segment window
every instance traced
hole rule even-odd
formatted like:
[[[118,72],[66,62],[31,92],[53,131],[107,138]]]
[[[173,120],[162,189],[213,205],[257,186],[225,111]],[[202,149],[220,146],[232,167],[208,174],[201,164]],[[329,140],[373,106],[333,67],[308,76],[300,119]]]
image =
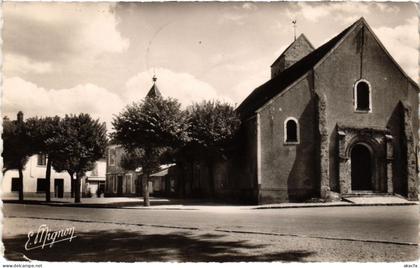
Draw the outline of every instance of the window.
[[[40,166],[45,166],[46,164],[46,158],[47,158],[45,154],[38,154],[37,157],[37,165]]]
[[[371,88],[369,83],[365,80],[360,80],[355,84],[354,93],[354,100],[355,110],[358,111],[367,112],[371,111]]]
[[[17,191],[21,190],[20,189],[20,182],[19,178],[12,178],[11,185],[11,190],[12,192]]]
[[[111,166],[115,166],[116,158],[115,160],[116,156],[116,149],[114,148],[110,148],[108,151],[108,164]]]
[[[136,192],[136,186],[138,182],[138,178],[137,181],[133,176],[132,180],[133,184],[132,182],[132,187],[131,192],[134,193]]]
[[[38,178],[37,181],[37,190],[36,190],[38,193],[45,192],[46,188],[46,179],[40,178]]]
[[[131,193],[132,191],[132,183],[133,185],[132,178],[132,174],[127,174],[125,175],[126,185],[126,193]]]
[[[111,175],[105,175],[107,176],[106,183],[106,190],[107,192],[111,192],[112,191],[113,183],[113,176]]]
[[[114,193],[118,192],[117,191],[117,178],[114,174],[112,177],[113,192]]]
[[[285,132],[284,142],[288,144],[295,144],[299,143],[299,130],[298,121],[294,118],[290,117],[286,119],[284,125],[284,134]]]

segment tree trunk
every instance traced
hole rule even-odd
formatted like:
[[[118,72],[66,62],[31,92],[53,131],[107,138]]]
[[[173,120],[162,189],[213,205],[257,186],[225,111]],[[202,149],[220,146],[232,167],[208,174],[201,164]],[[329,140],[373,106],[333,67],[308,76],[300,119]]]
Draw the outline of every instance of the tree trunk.
[[[149,173],[147,173],[142,176],[143,192],[143,203],[146,207],[150,206],[149,193],[148,185],[149,177]]]
[[[74,196],[74,191],[75,193],[74,188],[75,190],[74,183],[74,173],[70,173],[69,171],[70,178],[71,194],[71,198],[75,197]]]
[[[207,163],[209,173],[210,185],[210,192],[211,198],[214,198],[216,193],[215,181],[214,174],[213,166],[213,162],[212,160],[208,160]]]
[[[195,197],[197,197],[194,191],[193,185],[194,181],[194,165],[195,161],[194,160],[190,162],[191,171],[190,184],[190,196],[194,198]]]
[[[23,168],[21,166],[18,168],[19,174],[19,201],[22,202],[24,201],[23,186]]]
[[[46,172],[45,190],[46,196],[46,202],[50,202],[51,200],[50,192],[51,180],[51,159],[48,155],[47,161]]]
[[[185,196],[185,181],[186,171],[186,167],[184,163],[182,163],[179,165],[179,169],[177,174],[178,176],[178,185],[179,197],[184,198]]]
[[[75,189],[75,203],[80,203],[81,199],[80,194],[80,174],[76,172],[76,177],[74,191]]]

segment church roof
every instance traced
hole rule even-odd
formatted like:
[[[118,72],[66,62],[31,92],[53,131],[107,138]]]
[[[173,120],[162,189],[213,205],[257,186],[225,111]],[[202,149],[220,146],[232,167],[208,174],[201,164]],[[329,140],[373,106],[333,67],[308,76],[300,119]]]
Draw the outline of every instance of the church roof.
[[[284,55],[290,50],[294,48],[296,46],[301,43],[307,43],[312,49],[313,50],[315,49],[311,43],[303,33],[299,35],[297,39],[292,42],[282,53],[272,64],[271,67],[277,63],[282,57]]]
[[[362,24],[367,26],[367,27],[372,33],[375,36],[363,18],[361,18],[336,36],[285,70],[262,85],[258,87],[240,104],[236,110],[240,115],[243,120],[253,115],[254,112],[261,107],[271,99],[288,88],[291,85],[306,74],[316,66],[323,58],[328,56],[334,48],[338,46],[348,33],[357,28],[357,26]],[[418,90],[418,86],[401,68],[389,54],[377,38],[375,37],[384,50],[400,70],[407,78]]]
[[[237,109],[241,116],[241,118],[246,118],[252,115],[253,112],[262,106],[273,97],[280,93],[290,85],[309,71],[343,38],[359,21],[347,28],[329,41],[312,52],[276,76],[257,88],[241,103]]]
[[[156,81],[157,79],[154,75],[153,80],[153,84],[151,88],[148,93],[147,92],[146,98],[149,98],[162,97],[162,95],[159,90],[157,86],[156,85]]]

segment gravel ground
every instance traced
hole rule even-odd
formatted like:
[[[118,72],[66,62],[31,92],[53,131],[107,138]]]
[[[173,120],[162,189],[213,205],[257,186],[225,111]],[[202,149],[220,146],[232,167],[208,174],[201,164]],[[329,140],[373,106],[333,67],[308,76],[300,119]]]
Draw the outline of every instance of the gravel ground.
[[[63,220],[46,220],[15,218],[4,218],[3,241],[5,248],[5,258],[11,260],[23,260],[27,259],[49,261],[106,261],[129,262],[139,261],[210,262],[248,261],[317,262],[347,262],[351,261],[366,262],[415,261],[418,255],[418,246],[354,241],[333,240],[287,236],[229,233],[220,232],[212,230],[191,230],[105,223],[88,223]],[[26,251],[23,247],[27,240],[27,234],[30,230],[36,231],[41,224],[45,224],[52,230],[57,230],[69,227],[75,227],[76,238],[70,242],[66,241],[55,244],[51,248],[37,249]]]

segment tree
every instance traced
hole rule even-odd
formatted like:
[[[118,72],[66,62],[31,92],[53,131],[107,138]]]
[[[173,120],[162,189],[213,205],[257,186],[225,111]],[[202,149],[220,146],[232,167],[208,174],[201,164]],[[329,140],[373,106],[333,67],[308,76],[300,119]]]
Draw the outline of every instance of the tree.
[[[48,117],[40,118],[36,117],[28,119],[26,123],[28,132],[31,142],[31,146],[34,154],[45,154],[47,157],[45,181],[45,186],[46,201],[50,203],[51,197],[50,195],[51,191],[51,170],[52,164],[55,158],[59,156],[59,150],[61,146],[60,142],[57,138],[60,132],[60,119],[57,115],[53,117]]]
[[[3,143],[3,150],[2,154],[3,160],[3,166],[2,170],[3,174],[9,170],[17,169],[19,173],[19,201],[23,201],[24,197],[23,192],[23,169],[26,164],[31,153],[25,122],[23,121],[23,115],[19,111],[18,120],[11,121],[7,118],[4,118],[3,123],[3,131],[2,135]],[[22,117],[19,117],[20,113]]]
[[[225,155],[227,146],[232,142],[239,128],[241,122],[237,114],[232,106],[226,103],[222,103],[218,101],[202,101],[204,102],[194,104],[187,109],[188,113],[188,132],[190,136],[190,141],[184,149],[184,155],[190,159],[203,159],[207,164],[209,169],[211,182],[211,189],[213,195],[215,191],[213,168],[212,168],[214,161]]]
[[[58,165],[58,169],[66,170],[71,174],[76,174],[75,185],[75,203],[80,203],[80,181],[85,172],[92,169],[97,160],[104,157],[107,141],[105,124],[99,122],[99,120],[93,120],[90,115],[82,113],[78,115],[67,115],[60,121],[60,131],[56,137],[54,142],[62,144],[57,152],[59,156],[57,161]]]
[[[151,174],[158,170],[168,149],[180,147],[188,140],[186,120],[186,113],[182,111],[180,103],[176,100],[171,98],[165,99],[158,95],[153,97],[146,97],[144,101],[127,106],[112,122],[114,130],[112,137],[115,141],[122,145],[129,154],[135,153],[137,158],[137,162],[141,164],[143,175],[143,180],[142,178],[144,206],[150,206],[148,184]]]
[[[121,157],[120,166],[125,170],[132,170],[134,171],[139,168],[142,167],[142,163],[144,156],[144,150],[140,149],[137,148],[132,151],[128,152],[124,152],[124,153]]]

